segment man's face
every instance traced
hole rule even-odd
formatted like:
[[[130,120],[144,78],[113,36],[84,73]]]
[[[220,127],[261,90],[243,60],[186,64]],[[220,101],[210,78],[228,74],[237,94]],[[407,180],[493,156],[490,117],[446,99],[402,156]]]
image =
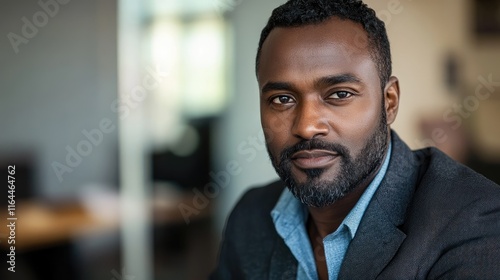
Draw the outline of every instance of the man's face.
[[[295,196],[308,206],[323,207],[333,203],[373,176],[381,164],[387,147],[388,139],[388,125],[384,98],[376,65],[370,55],[367,36],[361,25],[348,20],[333,18],[321,24],[294,28],[275,28],[269,35],[263,45],[260,58],[260,64],[257,75],[260,91],[261,123],[266,136],[266,143],[273,166]]]

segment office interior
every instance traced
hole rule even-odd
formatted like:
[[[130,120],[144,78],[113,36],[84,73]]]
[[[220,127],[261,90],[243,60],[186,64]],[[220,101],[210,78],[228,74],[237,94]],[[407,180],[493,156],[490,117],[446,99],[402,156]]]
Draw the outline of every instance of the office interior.
[[[0,167],[7,178],[10,166],[15,166],[15,208],[9,208],[8,188],[4,187],[0,201],[0,278],[29,280],[62,279],[205,279],[214,266],[225,219],[237,200],[249,187],[262,185],[277,178],[268,158],[259,118],[259,93],[255,75],[254,61],[259,36],[273,8],[285,2],[274,0],[86,0],[4,1],[0,10],[0,129]],[[500,0],[365,0],[386,24],[393,55],[393,74],[400,79],[401,101],[397,119],[392,127],[410,147],[416,149],[432,145],[500,184]],[[12,209],[16,222],[13,245],[8,219]],[[15,249],[15,273],[8,270],[12,245]]]

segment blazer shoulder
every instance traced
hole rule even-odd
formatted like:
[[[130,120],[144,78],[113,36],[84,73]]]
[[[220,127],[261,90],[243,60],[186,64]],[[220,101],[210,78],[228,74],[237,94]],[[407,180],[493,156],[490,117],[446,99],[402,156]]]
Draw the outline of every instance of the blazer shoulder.
[[[472,221],[483,221],[480,217],[485,213],[489,213],[500,218],[500,186],[480,174],[450,158],[442,152],[434,148],[428,148],[417,152],[423,152],[428,154],[425,164],[420,168],[421,174],[411,203],[410,214],[408,218],[411,224],[421,229],[429,226],[433,228],[432,232],[436,232],[445,231],[447,226],[455,222],[459,221],[465,226],[470,225]],[[482,223],[481,227],[488,227],[493,226],[486,223]]]
[[[435,148],[426,148],[415,153],[425,153],[429,155],[427,161],[426,167],[424,170],[420,185],[425,186],[429,185],[434,187],[432,189],[441,193],[448,193],[448,195],[440,195],[447,200],[454,198],[466,202],[478,199],[500,199],[500,186],[466,166],[455,161],[439,150]]]
[[[211,279],[263,279],[268,272],[267,263],[262,261],[264,259],[269,259],[278,236],[274,228],[270,213],[281,193],[284,187],[283,183],[277,181],[262,187],[252,188],[245,192],[232,211],[226,223],[221,248],[219,254],[219,263]]]
[[[455,161],[437,149],[433,148],[435,156],[431,162],[428,172],[428,178],[434,181],[434,187],[436,194],[443,193],[442,198],[444,204],[454,208],[462,214],[468,217],[480,215],[483,211],[500,214],[500,208],[497,207],[500,205],[500,186],[470,168]],[[454,206],[449,204],[453,202]]]
[[[440,151],[434,148],[428,148],[425,152],[429,154],[427,163],[413,201],[413,208],[408,219],[408,244],[413,244],[416,249],[410,254],[419,255],[415,252],[426,252],[422,257],[421,272],[431,279],[441,278],[452,279],[461,278],[465,275],[473,275],[479,279],[498,279],[500,272],[497,261],[500,256],[500,198],[500,186],[480,174],[450,158]]]

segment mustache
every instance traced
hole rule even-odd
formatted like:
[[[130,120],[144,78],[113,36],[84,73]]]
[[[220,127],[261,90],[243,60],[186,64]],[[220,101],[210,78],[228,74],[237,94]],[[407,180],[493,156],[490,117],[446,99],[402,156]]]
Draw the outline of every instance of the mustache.
[[[309,140],[305,140],[298,143],[292,146],[286,148],[281,152],[280,157],[280,162],[284,162],[290,160],[291,156],[297,152],[305,150],[316,150],[314,149],[331,151],[338,154],[340,156],[349,157],[349,150],[344,146],[340,144],[327,142],[319,139],[313,139]]]

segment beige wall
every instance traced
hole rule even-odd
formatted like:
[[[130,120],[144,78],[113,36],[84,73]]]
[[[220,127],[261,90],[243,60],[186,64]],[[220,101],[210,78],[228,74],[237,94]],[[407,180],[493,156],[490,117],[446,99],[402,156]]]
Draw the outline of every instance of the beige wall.
[[[393,127],[412,148],[419,148],[427,145],[417,126],[423,118],[443,119],[443,113],[454,109],[455,104],[462,105],[468,95],[472,95],[479,84],[478,77],[482,76],[486,78],[491,74],[494,81],[500,81],[500,40],[478,40],[472,31],[472,2],[467,0],[443,0],[439,1],[425,0],[416,1],[408,0],[398,0],[385,1],[367,0],[366,3],[373,7],[386,23],[393,56],[393,74],[400,79],[401,91],[401,104],[397,120]],[[478,150],[489,157],[500,157],[500,126],[496,124],[500,117],[500,90],[493,92],[490,98],[480,101],[477,110],[467,111],[469,117],[463,118],[463,124],[472,132],[471,136]],[[457,56],[460,69],[460,86],[455,93],[450,91],[444,83],[445,73],[443,62],[449,52]]]
[[[443,82],[443,70],[442,63],[446,52],[451,51],[458,54],[466,52],[465,36],[465,1],[461,0],[431,1],[425,0],[421,1],[400,0],[400,9],[392,9],[393,13],[390,21],[386,20],[386,24],[391,46],[393,58],[393,74],[399,78],[401,89],[401,99],[400,108],[397,119],[393,127],[408,144],[413,148],[421,147],[421,136],[416,128],[422,116],[428,116],[442,110],[454,102],[453,96]],[[379,15],[381,11],[391,11],[388,4],[393,1],[379,1],[371,0],[366,2],[376,10]]]

